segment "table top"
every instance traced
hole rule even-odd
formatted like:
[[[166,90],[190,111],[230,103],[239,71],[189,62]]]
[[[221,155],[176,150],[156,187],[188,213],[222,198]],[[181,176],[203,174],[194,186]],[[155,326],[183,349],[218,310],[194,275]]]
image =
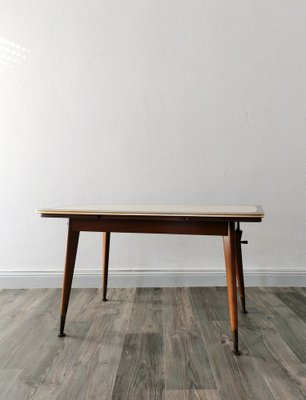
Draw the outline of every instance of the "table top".
[[[164,217],[169,216],[194,217],[235,218],[233,217],[241,218],[256,219],[264,217],[264,212],[262,206],[248,205],[235,206],[231,205],[227,206],[199,205],[126,205],[85,205],[68,207],[50,208],[40,209],[35,212],[38,213],[45,217],[51,216],[64,217],[76,216],[79,215],[84,216],[88,215],[95,216],[159,216]]]

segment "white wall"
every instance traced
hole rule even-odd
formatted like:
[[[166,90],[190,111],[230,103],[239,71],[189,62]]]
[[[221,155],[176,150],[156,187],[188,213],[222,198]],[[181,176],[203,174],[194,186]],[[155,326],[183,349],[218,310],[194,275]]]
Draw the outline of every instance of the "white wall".
[[[0,275],[62,271],[67,226],[65,220],[43,219],[33,213],[39,207],[99,203],[252,204],[262,204],[267,213],[263,224],[244,225],[245,233],[251,244],[244,250],[245,268],[255,271],[302,271],[306,266],[306,3],[302,0],[140,0],[34,1],[0,0],[0,222]],[[220,271],[223,267],[221,239],[206,237],[127,235],[114,234],[111,246],[111,269],[145,269],[149,271],[167,269]],[[82,234],[77,264],[78,271],[100,271],[102,238],[97,234]]]

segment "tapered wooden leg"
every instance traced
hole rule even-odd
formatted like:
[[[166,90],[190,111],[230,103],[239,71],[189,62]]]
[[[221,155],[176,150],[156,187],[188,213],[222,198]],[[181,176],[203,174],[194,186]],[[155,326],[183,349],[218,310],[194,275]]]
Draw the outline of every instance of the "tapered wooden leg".
[[[110,237],[110,232],[103,232],[103,301],[107,301],[107,291],[108,273],[109,257]]]
[[[226,271],[227,285],[230,322],[232,336],[233,342],[233,351],[236,356],[240,354],[238,347],[238,328],[237,305],[237,297],[236,274],[236,267],[235,246],[236,248],[235,239],[235,227],[233,222],[229,222],[228,227],[228,236],[223,238],[224,244],[224,248]]]
[[[74,270],[77,251],[79,236],[79,232],[73,231],[72,232],[71,228],[69,223],[67,245],[65,267],[62,291],[61,316],[60,323],[60,330],[59,337],[64,337],[65,335],[64,330],[66,317],[69,301]]]
[[[245,291],[244,284],[243,265],[241,247],[242,230],[240,230],[239,224],[236,230],[236,274],[238,285],[241,303],[242,311],[243,314],[246,314],[247,312],[245,304]]]

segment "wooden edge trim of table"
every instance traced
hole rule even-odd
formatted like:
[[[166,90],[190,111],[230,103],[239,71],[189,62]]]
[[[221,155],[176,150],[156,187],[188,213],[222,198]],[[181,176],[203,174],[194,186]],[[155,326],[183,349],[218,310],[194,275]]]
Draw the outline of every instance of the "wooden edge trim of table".
[[[125,217],[154,218],[158,217],[162,218],[171,217],[178,217],[182,218],[186,217],[191,218],[222,218],[226,219],[230,218],[234,220],[237,219],[247,218],[248,220],[261,219],[264,217],[264,212],[261,206],[252,206],[257,210],[253,212],[236,212],[232,211],[224,212],[209,210],[211,211],[205,211],[205,206],[203,206],[203,210],[201,213],[196,207],[194,211],[190,207],[183,211],[183,209],[179,211],[170,211],[165,205],[165,211],[128,211],[124,211],[124,204],[123,207],[123,211],[113,210],[114,211],[104,210],[102,205],[100,209],[93,210],[89,208],[88,210],[81,210],[65,208],[42,209],[36,210],[36,213],[40,214],[44,217],[52,216],[57,217],[89,216],[99,217],[97,216],[110,217],[116,217],[120,218]],[[242,208],[246,206],[242,206]]]

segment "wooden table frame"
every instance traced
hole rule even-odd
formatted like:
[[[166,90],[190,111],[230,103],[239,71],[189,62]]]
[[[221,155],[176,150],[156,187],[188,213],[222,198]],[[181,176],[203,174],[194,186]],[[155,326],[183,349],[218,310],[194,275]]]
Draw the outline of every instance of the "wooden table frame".
[[[216,217],[152,216],[118,215],[114,216],[98,215],[93,215],[49,214],[41,213],[42,217],[63,217],[69,219],[66,257],[62,291],[60,327],[59,337],[65,336],[64,330],[74,270],[80,232],[84,231],[97,232],[103,232],[103,300],[106,302],[108,274],[110,239],[111,232],[132,233],[203,235],[223,236],[226,274],[230,323],[233,345],[233,351],[235,355],[239,355],[238,340],[237,291],[238,285],[242,309],[242,313],[247,313],[245,305],[245,296],[241,244],[242,231],[240,227],[240,222],[258,222],[262,220],[261,216],[251,217]]]

